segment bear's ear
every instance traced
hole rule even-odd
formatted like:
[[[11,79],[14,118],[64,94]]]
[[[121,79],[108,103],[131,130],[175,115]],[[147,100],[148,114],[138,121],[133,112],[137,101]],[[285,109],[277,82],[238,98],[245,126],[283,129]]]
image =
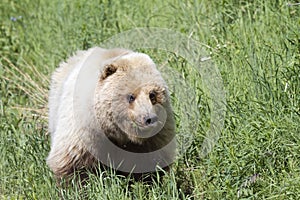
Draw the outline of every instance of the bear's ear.
[[[113,65],[114,64],[110,64],[105,66],[101,76],[100,80],[104,80],[105,79],[109,76],[113,74],[117,71],[117,66]]]

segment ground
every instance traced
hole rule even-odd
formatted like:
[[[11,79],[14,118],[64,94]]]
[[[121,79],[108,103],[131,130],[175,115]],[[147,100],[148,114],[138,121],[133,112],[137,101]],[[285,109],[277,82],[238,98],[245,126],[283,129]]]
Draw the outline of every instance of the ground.
[[[69,0],[65,1],[11,1],[5,0],[1,2],[0,71],[1,95],[0,110],[0,199],[56,199],[60,197],[67,199],[179,199],[298,199],[300,192],[300,74],[300,7],[296,1],[214,1],[98,1]],[[45,161],[50,148],[50,138],[47,132],[47,110],[46,106],[50,74],[60,62],[79,49],[86,49],[100,44],[111,36],[137,27],[158,27],[171,29],[191,37],[205,46],[221,75],[226,95],[226,110],[225,123],[219,139],[212,151],[205,157],[200,157],[199,153],[205,132],[209,125],[210,113],[209,95],[199,82],[204,78],[188,69],[192,67],[181,57],[171,53],[165,53],[158,50],[143,50],[159,63],[167,60],[168,65],[178,71],[186,81],[192,85],[197,95],[197,110],[201,117],[196,128],[190,132],[195,138],[184,155],[174,163],[172,171],[158,184],[149,185],[138,182],[131,182],[125,178],[116,177],[111,171],[97,176],[91,174],[89,184],[82,188],[75,185],[68,188],[57,187],[52,174]],[[173,94],[172,98],[177,122],[182,122],[182,101]]]

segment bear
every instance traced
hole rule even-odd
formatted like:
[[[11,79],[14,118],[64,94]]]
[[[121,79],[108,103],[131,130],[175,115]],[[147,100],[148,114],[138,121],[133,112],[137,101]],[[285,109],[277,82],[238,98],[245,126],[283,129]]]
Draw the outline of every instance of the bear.
[[[49,110],[49,132],[51,136],[50,152],[47,158],[47,164],[57,178],[71,177],[76,171],[88,170],[99,165],[105,168],[112,168],[124,175],[140,179],[145,173],[156,172],[159,167],[168,170],[175,157],[176,142],[175,137],[175,124],[173,111],[171,105],[170,93],[165,82],[152,59],[146,54],[120,48],[108,49],[94,47],[87,50],[77,52],[65,62],[60,63],[59,67],[53,72],[51,79],[48,104]]]

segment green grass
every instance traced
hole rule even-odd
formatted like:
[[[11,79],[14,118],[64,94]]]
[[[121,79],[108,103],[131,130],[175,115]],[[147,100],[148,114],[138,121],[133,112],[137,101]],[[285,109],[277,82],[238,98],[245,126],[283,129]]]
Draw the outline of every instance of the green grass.
[[[3,0],[0,4],[1,11],[0,44],[0,81],[1,85],[0,120],[0,199],[7,199],[180,199],[300,199],[300,28],[300,6],[288,6],[286,1],[239,1],[233,0],[211,1],[207,0],[199,1],[97,1],[70,0],[64,1],[13,1]],[[214,149],[204,158],[198,157],[204,132],[208,125],[210,116],[209,97],[201,87],[196,87],[201,76],[175,66],[185,66],[184,60],[173,55],[160,54],[156,51],[149,51],[150,56],[158,60],[166,60],[166,55],[170,65],[181,72],[189,83],[195,83],[195,90],[198,95],[198,111],[202,117],[196,130],[188,134],[194,135],[195,139],[185,155],[174,163],[171,173],[164,177],[160,184],[150,185],[138,182],[129,183],[128,179],[118,177],[111,172],[102,172],[108,175],[97,176],[90,174],[90,182],[83,188],[73,185],[68,188],[58,188],[52,174],[45,162],[50,146],[50,138],[47,134],[47,92],[51,73],[59,63],[75,51],[95,46],[116,34],[138,27],[162,27],[178,31],[189,36],[205,45],[222,76],[226,93],[227,108],[224,128]],[[180,110],[180,100],[173,100],[175,112]]]

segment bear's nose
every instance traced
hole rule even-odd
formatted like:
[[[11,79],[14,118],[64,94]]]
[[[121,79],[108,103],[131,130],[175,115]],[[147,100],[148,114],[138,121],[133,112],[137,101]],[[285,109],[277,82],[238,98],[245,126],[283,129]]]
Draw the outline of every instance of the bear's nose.
[[[144,117],[144,124],[146,125],[150,125],[155,123],[156,121],[157,123],[158,117],[154,114],[150,114]]]

